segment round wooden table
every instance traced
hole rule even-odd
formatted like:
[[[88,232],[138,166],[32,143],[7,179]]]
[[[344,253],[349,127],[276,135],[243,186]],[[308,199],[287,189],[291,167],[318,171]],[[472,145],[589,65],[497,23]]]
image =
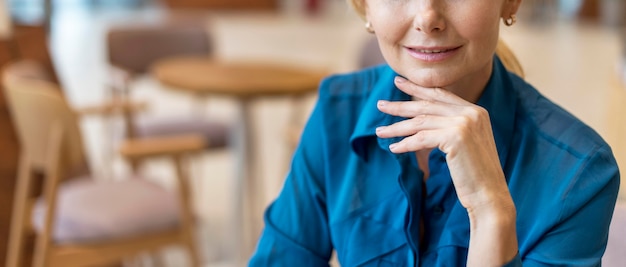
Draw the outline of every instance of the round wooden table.
[[[281,65],[261,63],[233,63],[222,62],[206,57],[183,56],[166,59],[156,62],[151,71],[161,83],[182,90],[202,94],[206,93],[231,96],[239,98],[251,98],[273,96],[300,95],[316,91],[320,81],[326,74],[325,72],[307,70]]]
[[[222,62],[208,57],[190,56],[184,56],[164,59],[153,64],[152,73],[160,83],[172,89],[200,95],[222,95],[236,98],[240,104],[240,118],[237,124],[237,129],[234,144],[239,162],[235,165],[237,169],[237,183],[235,197],[236,209],[233,220],[233,225],[238,228],[234,232],[239,260],[246,260],[254,248],[256,239],[261,230],[262,224],[262,214],[264,207],[260,207],[261,203],[265,203],[261,192],[263,188],[259,177],[254,177],[257,162],[252,127],[253,114],[250,103],[254,100],[263,97],[291,97],[295,99],[317,91],[320,81],[327,73],[274,64],[258,63],[244,63]]]

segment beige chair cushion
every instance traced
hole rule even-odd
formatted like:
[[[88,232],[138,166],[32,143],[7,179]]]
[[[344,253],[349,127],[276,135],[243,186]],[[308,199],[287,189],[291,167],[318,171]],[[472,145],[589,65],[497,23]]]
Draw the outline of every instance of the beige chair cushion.
[[[53,239],[58,243],[78,243],[93,242],[130,237],[140,234],[172,227],[178,225],[179,211],[178,200],[176,195],[155,184],[140,178],[131,178],[120,181],[97,181],[87,178],[83,178],[64,182],[59,190],[57,205],[56,223],[53,233]],[[40,198],[34,206],[32,221],[36,231],[42,232],[46,207],[45,202]]]
[[[161,118],[143,118],[136,120],[136,137],[142,137],[173,136],[192,133],[201,135],[205,137],[209,148],[226,148],[230,142],[229,138],[232,133],[231,126],[224,122],[199,118],[191,116],[177,116],[179,117]]]

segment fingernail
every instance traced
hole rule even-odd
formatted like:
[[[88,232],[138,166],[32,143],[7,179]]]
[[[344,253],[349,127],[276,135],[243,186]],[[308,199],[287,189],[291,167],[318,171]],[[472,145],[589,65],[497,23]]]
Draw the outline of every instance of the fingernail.
[[[397,144],[395,143],[390,145],[389,144],[389,148],[392,152],[396,146],[397,148]]]
[[[376,132],[380,132],[380,131],[384,130],[385,126],[381,126],[376,128]]]
[[[383,100],[379,100],[377,104],[381,107],[386,105],[388,102],[388,101]]]
[[[400,76],[396,76],[395,78],[395,82],[398,83],[403,83],[407,80],[406,79]]]

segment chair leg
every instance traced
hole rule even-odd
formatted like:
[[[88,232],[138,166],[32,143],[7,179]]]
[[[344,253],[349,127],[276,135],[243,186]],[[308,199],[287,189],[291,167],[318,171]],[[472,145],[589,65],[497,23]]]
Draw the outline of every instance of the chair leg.
[[[109,264],[111,265],[99,266],[102,267],[128,267],[127,265],[122,262],[116,262],[118,263]]]
[[[200,267],[200,257],[196,242],[195,243],[194,229],[195,225],[191,200],[192,199],[189,186],[189,180],[184,170],[182,156],[175,156],[174,161],[178,183],[178,188],[181,204],[181,217],[182,231],[184,231],[185,239],[185,245],[188,249],[190,258],[191,266],[196,267]]]
[[[131,168],[131,172],[134,174],[138,174],[140,169],[140,166],[141,164],[139,160],[132,159],[128,161],[130,162],[129,163]]]
[[[32,190],[32,177],[29,168],[29,161],[26,156],[22,155],[20,159],[20,165],[18,171],[16,190],[13,206],[11,228],[8,245],[6,267],[18,267],[22,266],[22,262],[24,242],[29,222],[26,221],[29,216],[26,216],[28,211],[27,203]]]
[[[35,242],[35,249],[33,261],[33,267],[45,267],[48,265],[50,246],[51,241],[48,234],[43,233],[37,235]],[[46,212],[50,212],[48,208]]]
[[[165,254],[160,251],[156,250],[147,254],[148,258],[149,257],[153,267],[165,267],[167,266],[166,262],[164,255]]]
[[[35,247],[35,253],[33,267],[43,267],[47,266],[52,248],[56,213],[58,192],[58,188],[61,178],[66,173],[61,163],[62,147],[64,132],[63,126],[58,122],[52,126],[46,153],[47,160],[44,172],[45,177],[44,182],[43,195],[46,205],[44,225],[42,232],[37,235]]]
[[[119,267],[139,267],[146,266],[145,261],[146,260],[143,256],[145,255],[137,255],[130,257],[126,258],[120,263]],[[111,266],[106,266],[109,267],[113,267]]]
[[[190,262],[192,267],[199,267],[201,266],[200,261],[200,252],[199,254],[198,248],[193,235],[191,234],[193,233],[189,233],[188,236],[187,241],[187,245],[189,253]]]

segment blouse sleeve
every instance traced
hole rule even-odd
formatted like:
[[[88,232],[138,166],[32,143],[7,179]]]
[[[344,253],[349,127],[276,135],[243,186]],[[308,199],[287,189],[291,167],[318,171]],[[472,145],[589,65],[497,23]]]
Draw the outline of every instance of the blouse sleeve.
[[[559,223],[550,230],[526,255],[522,255],[523,266],[599,266],[608,241],[608,231],[618,193],[620,178],[618,167],[609,148],[605,147],[592,154],[583,165],[578,176],[570,187],[565,198],[557,201],[564,201],[564,207],[560,213]]]
[[[300,144],[294,155],[291,170],[287,177],[282,190],[278,197],[265,212],[264,217],[265,227],[255,252],[249,263],[249,266],[271,266],[275,267],[284,266],[329,266],[329,260],[333,249],[330,237],[326,207],[326,198],[324,188],[323,176],[324,164],[322,143],[324,139],[320,100],[312,114],[304,130]]]

